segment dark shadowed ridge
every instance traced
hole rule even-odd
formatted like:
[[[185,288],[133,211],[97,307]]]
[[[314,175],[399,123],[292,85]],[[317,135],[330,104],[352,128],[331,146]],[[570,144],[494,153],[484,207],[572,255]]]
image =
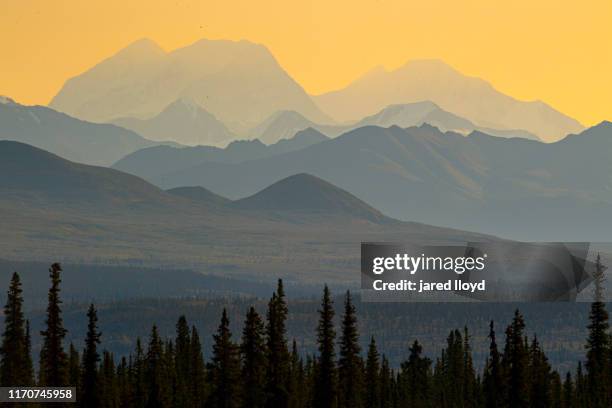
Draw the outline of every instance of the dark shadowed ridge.
[[[188,199],[200,203],[222,207],[231,203],[231,200],[228,199],[202,187],[198,186],[189,186],[185,187],[177,187],[166,191],[170,194]]]
[[[252,196],[233,202],[233,206],[240,209],[260,211],[283,211],[312,212],[324,215],[339,215],[364,219],[374,222],[391,221],[377,210],[345,191],[321,179],[306,173],[301,173],[286,178],[273,184]]]
[[[142,202],[162,204],[171,202],[171,197],[158,188],[137,177],[108,168],[85,165],[71,162],[51,153],[23,143],[11,141],[0,141],[0,190],[3,195],[27,193],[51,201],[81,202],[85,201],[97,205],[109,206]]]

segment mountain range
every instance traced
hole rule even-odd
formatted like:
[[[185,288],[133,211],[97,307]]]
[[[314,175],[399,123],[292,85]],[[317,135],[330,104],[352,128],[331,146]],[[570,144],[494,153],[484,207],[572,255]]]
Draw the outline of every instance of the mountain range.
[[[425,101],[431,101],[443,109],[468,120],[480,127],[504,130],[513,129],[521,129],[536,135],[541,139],[548,142],[558,140],[570,133],[575,133],[584,129],[580,123],[540,101],[524,102],[506,95],[495,89],[490,83],[478,78],[466,76],[439,60],[418,60],[409,62],[396,70],[389,71],[379,67],[363,76],[342,89],[315,96],[314,100],[321,109],[335,119],[341,121],[357,120],[380,110],[389,105]]]
[[[110,165],[126,155],[143,148],[161,144],[145,139],[134,132],[111,124],[98,124],[79,120],[49,108],[41,106],[26,106],[19,104],[7,97],[0,97],[0,139],[18,141],[30,144],[57,154],[74,161],[100,165]]]
[[[114,119],[112,123],[135,132],[151,140],[160,141],[173,140],[183,145],[224,145],[236,138],[221,121],[194,102],[184,98],[180,98],[169,105],[161,112],[150,119],[124,118]]]
[[[69,79],[48,106],[84,120],[105,122],[127,117],[142,119],[152,118],[173,102],[181,98],[192,100],[221,121],[234,133],[241,133],[259,123],[276,111],[288,109],[298,111],[310,119],[323,122],[329,120],[317,107],[299,84],[288,75],[264,46],[247,41],[201,40],[190,45],[167,53],[151,40],[146,39],[137,41],[78,76]]]
[[[522,101],[501,93],[485,80],[467,76],[439,60],[412,60],[396,70],[375,69],[342,89],[316,96],[309,95],[279,64],[266,47],[248,41],[200,40],[188,46],[167,52],[150,40],[142,39],[130,45],[81,74],[69,79],[50,103],[51,108],[88,121],[117,123],[154,140],[165,140],[169,137],[183,144],[224,144],[233,139],[257,138],[269,144],[311,126],[332,137],[355,127],[364,118],[372,122],[385,107],[402,115],[390,123],[390,115],[382,125],[413,126],[428,123],[441,126],[442,130],[468,131],[477,130],[500,136],[539,138],[547,142],[559,140],[568,134],[580,132],[583,128],[579,122],[559,112],[541,101]]]
[[[378,126],[387,127],[395,125],[401,127],[419,126],[423,124],[430,124],[444,131],[452,131],[464,134],[468,134],[474,131],[480,131],[495,136],[512,138],[516,137],[539,140],[537,136],[529,132],[518,129],[496,129],[477,126],[470,121],[442,109],[432,102],[426,101],[396,105],[391,105],[372,115],[350,124],[340,125],[326,125],[314,123],[298,113],[293,111],[284,111],[276,113],[256,127],[250,133],[250,137],[259,139],[265,143],[272,143],[283,138],[289,138],[298,131],[308,128],[315,129],[330,137],[334,137],[351,130],[366,126]]]
[[[235,199],[251,195],[272,183],[294,174],[307,173],[327,180],[393,217],[468,230],[474,230],[520,240],[596,240],[609,241],[612,237],[612,220],[606,215],[612,212],[612,162],[608,159],[612,148],[612,123],[603,122],[599,125],[554,143],[546,143],[517,138],[513,139],[494,137],[478,132],[466,136],[452,132],[445,133],[430,125],[409,128],[365,126],[348,132],[334,139],[323,141],[299,150],[263,158],[234,162],[208,161],[162,174],[138,174],[157,185],[167,188],[188,185],[199,185],[224,196]],[[122,163],[122,169],[129,169],[129,159]],[[142,157],[138,151],[133,157]]]
[[[126,156],[112,166],[116,169],[148,179],[152,179],[161,175],[187,169],[207,161],[222,163],[236,163],[251,160],[260,159],[301,149],[329,139],[317,130],[308,128],[298,132],[292,137],[288,139],[282,139],[271,145],[266,145],[257,139],[253,140],[234,141],[224,148],[208,146],[183,147],[159,146],[142,149]]]
[[[487,236],[391,219],[352,195],[323,180],[307,174],[292,175],[242,200],[232,201],[198,187],[162,190],[137,177],[111,169],[74,163],[29,145],[10,141],[0,141],[0,206],[5,222],[1,231],[2,257],[6,259],[27,259],[32,261],[59,260],[83,263],[111,262],[115,264],[182,268],[186,266],[209,273],[256,278],[285,277],[292,281],[309,282],[332,281],[345,283],[359,281],[359,272],[346,275],[348,270],[359,271],[359,245],[361,241],[393,241],[410,239],[427,243],[463,243],[470,240],[492,240]]]

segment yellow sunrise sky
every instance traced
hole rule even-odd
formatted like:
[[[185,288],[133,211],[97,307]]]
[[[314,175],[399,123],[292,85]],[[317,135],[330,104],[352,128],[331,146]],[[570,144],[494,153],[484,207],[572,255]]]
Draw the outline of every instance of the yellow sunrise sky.
[[[201,38],[248,40],[266,45],[286,71],[310,93],[316,94],[340,88],[379,64],[391,70],[412,59],[439,58],[466,74],[488,80],[500,91],[524,100],[540,99],[589,126],[612,117],[612,0],[519,0],[507,1],[485,0],[319,0],[303,1],[257,0],[182,0],[170,1],[140,0],[0,0],[0,93],[26,104],[47,104],[67,78],[80,73],[139,38],[148,37],[167,50],[187,45]]]

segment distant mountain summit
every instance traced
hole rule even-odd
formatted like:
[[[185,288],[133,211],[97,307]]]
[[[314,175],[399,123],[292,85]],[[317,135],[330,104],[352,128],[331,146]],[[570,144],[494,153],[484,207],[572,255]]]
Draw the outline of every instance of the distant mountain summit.
[[[185,97],[194,101],[224,123],[235,133],[242,133],[279,110],[295,110],[312,120],[323,121],[329,120],[317,107],[303,89],[280,66],[273,56],[264,46],[245,41],[208,40],[204,39],[167,53],[150,40],[139,40],[98,64],[82,74],[68,80],[51,102],[50,107],[87,120],[105,122],[124,117],[144,118],[156,115],[177,99]]]
[[[372,71],[352,83],[345,88],[314,97],[319,107],[334,118],[341,121],[356,120],[379,111],[389,105],[412,103],[422,101],[431,101],[444,110],[473,122],[476,126],[503,130],[520,129],[533,133],[546,142],[558,140],[568,134],[581,131],[583,127],[579,122],[557,111],[541,101],[526,102],[515,99],[498,91],[490,84],[482,79],[466,76],[439,60],[418,60],[409,62],[396,70],[390,71],[380,68]]]
[[[419,102],[396,105],[390,105],[374,115],[366,117],[351,127],[358,128],[364,126],[383,126],[381,127],[398,126],[404,128],[428,124],[436,127],[444,132],[448,131],[452,131],[464,134],[468,134],[474,131],[480,131],[493,136],[506,137],[518,137],[528,139],[539,140],[539,138],[532,133],[522,130],[512,129],[504,130],[481,127],[464,118],[441,109],[438,105],[430,101],[423,101]]]
[[[49,108],[41,106],[26,106],[19,104],[7,97],[1,97],[0,102],[0,139],[17,141],[33,145],[74,161],[91,164],[104,165],[110,165],[122,157],[139,149],[161,144],[143,138],[132,131],[109,124],[98,124],[79,120]]]
[[[150,119],[122,118],[111,121],[117,125],[132,130],[149,139],[159,141],[172,140],[185,145],[214,145],[227,144],[234,136],[223,123],[195,102],[185,98],[180,98],[169,105],[160,113]]]
[[[287,177],[277,182],[249,197],[233,202],[233,206],[237,208],[260,211],[282,211],[315,213],[321,216],[341,216],[364,219],[373,222],[382,222],[388,219],[377,210],[345,191],[317,177],[304,173]]]

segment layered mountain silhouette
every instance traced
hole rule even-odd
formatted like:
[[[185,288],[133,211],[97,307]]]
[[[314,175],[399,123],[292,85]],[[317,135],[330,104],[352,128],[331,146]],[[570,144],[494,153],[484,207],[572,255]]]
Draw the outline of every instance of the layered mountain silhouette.
[[[270,52],[263,46],[248,41],[202,40],[185,47],[167,53],[152,41],[145,39],[134,43],[80,75],[70,79],[50,103],[50,107],[87,120],[105,122],[127,117],[144,119],[156,115],[180,97],[192,100],[225,124],[233,132],[242,133],[279,110],[294,110],[313,120],[325,122],[328,118],[317,107],[301,87],[283,70]]]
[[[493,136],[506,137],[517,137],[536,140],[539,140],[537,136],[529,132],[517,129],[509,129],[505,130],[481,127],[468,120],[444,110],[434,103],[429,101],[425,101],[414,103],[388,106],[375,114],[364,118],[350,128],[354,129],[365,126],[376,126],[389,127],[394,125],[405,128],[427,124],[434,126],[445,132],[452,131],[464,134],[468,134],[474,131],[480,131]]]
[[[245,199],[231,201],[200,187],[185,187],[164,191],[139,178],[111,169],[74,163],[29,145],[10,141],[0,141],[0,208],[4,217],[0,237],[3,243],[2,256],[14,259],[58,259],[86,262],[138,263],[143,266],[205,268],[208,273],[242,276],[247,274],[251,279],[290,276],[293,281],[315,282],[321,279],[343,283],[359,281],[359,273],[347,275],[348,270],[359,270],[359,252],[355,250],[361,241],[395,241],[407,239],[425,243],[459,243],[494,239],[481,235],[390,219],[352,195],[318,178],[304,174],[292,175]]]
[[[109,165],[130,153],[143,148],[161,144],[145,139],[132,131],[108,124],[98,124],[82,121],[43,106],[26,106],[19,104],[4,96],[0,102],[0,139],[18,141],[30,144],[75,161],[92,164]]]
[[[234,163],[206,161],[192,167],[148,178],[156,184],[166,188],[182,185],[201,185],[227,197],[235,199],[251,195],[274,182],[294,174],[308,173],[326,180],[356,196],[392,217],[469,230],[474,230],[524,240],[612,240],[612,220],[607,216],[612,210],[612,162],[608,159],[612,148],[612,123],[604,123],[555,143],[545,143],[517,138],[510,139],[494,137],[478,132],[465,136],[452,132],[444,133],[430,125],[403,129],[396,126],[385,128],[372,126],[359,128],[332,139],[296,151],[260,159]]]
[[[544,141],[556,141],[569,134],[581,131],[582,127],[579,122],[557,111],[541,101],[526,102],[515,99],[498,91],[490,84],[482,79],[466,76],[439,60],[419,60],[412,61],[393,71],[377,68],[350,84],[346,88],[316,96],[315,100],[319,107],[334,118],[341,121],[357,120],[367,115],[371,115],[389,105],[410,103],[422,101],[431,101],[443,109],[468,120],[480,127],[498,129],[521,129],[534,134]]]
[[[477,126],[472,122],[442,109],[434,103],[429,101],[411,103],[388,106],[375,114],[364,118],[354,123],[339,125],[324,125],[315,123],[296,112],[288,111],[277,112],[252,130],[250,134],[251,138],[257,138],[267,143],[271,143],[280,139],[289,137],[298,131],[308,128],[315,129],[330,137],[334,137],[351,130],[370,125],[387,127],[395,125],[401,127],[419,126],[423,124],[429,124],[437,127],[443,131],[453,131],[467,135],[473,131],[480,131],[494,136],[505,137],[518,137],[539,140],[534,134],[520,129],[496,129]]]
[[[329,139],[316,130],[309,128],[298,132],[291,139],[283,139],[272,145],[266,145],[258,140],[247,140],[231,142],[225,149],[208,146],[201,146],[182,148],[178,148],[167,146],[160,146],[143,149],[126,156],[112,166],[116,169],[140,176],[148,180],[154,179],[161,175],[186,169],[207,161],[223,163],[235,163],[263,158],[298,150]]]
[[[168,105],[162,112],[149,119],[121,118],[111,121],[117,125],[132,130],[149,139],[157,141],[173,140],[184,145],[217,145],[226,144],[235,138],[222,122],[193,101],[181,98]]]

